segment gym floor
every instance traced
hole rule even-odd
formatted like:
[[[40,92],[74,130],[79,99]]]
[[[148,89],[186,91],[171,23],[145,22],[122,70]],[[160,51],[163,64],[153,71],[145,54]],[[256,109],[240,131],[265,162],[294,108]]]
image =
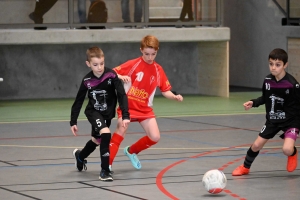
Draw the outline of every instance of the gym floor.
[[[259,200],[290,199],[289,200],[299,199],[300,190],[297,186],[300,182],[300,174],[299,167],[292,173],[286,172],[286,165],[287,157],[281,152],[282,140],[277,136],[269,141],[254,162],[249,175],[238,177],[231,176],[232,170],[242,163],[247,150],[256,137],[265,121],[264,107],[256,108],[245,112],[242,105],[245,101],[260,96],[260,92],[231,92],[229,98],[198,96],[184,96],[184,101],[180,103],[170,101],[161,97],[156,97],[154,101],[154,107],[161,132],[161,139],[159,143],[142,152],[138,156],[142,165],[141,171],[133,168],[129,160],[123,153],[123,148],[131,144],[144,135],[144,132],[138,123],[131,123],[127,134],[123,142],[113,165],[114,182],[103,182],[99,180],[100,160],[98,147],[87,159],[87,171],[79,172],[75,169],[72,151],[76,148],[82,148],[90,138],[90,126],[81,111],[78,126],[80,135],[76,137],[71,134],[69,123],[70,110],[73,99],[46,100],[0,101],[0,171],[1,175],[0,184],[0,193],[1,199],[27,200],[34,199],[52,200],[71,199],[151,199],[155,200],[174,199],[192,200],[197,199],[242,200],[248,199]],[[221,169],[227,177],[227,185],[224,191],[218,194],[209,194],[204,188],[201,181],[204,173],[211,169]],[[112,133],[116,126],[115,118],[111,126]]]

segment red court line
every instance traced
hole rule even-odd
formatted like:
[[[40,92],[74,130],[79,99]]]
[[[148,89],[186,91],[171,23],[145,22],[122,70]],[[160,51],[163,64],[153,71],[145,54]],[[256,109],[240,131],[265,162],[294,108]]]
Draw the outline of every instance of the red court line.
[[[163,193],[171,199],[175,200],[179,200],[179,198],[173,195],[168,191],[165,188],[162,181],[164,174],[169,170],[175,166],[185,162],[192,158],[197,158],[206,155],[218,152],[226,151],[227,150],[245,146],[249,146],[253,144],[252,143],[250,144],[244,144],[242,145],[225,148],[218,149],[209,151],[186,158],[188,159],[178,161],[168,166],[159,172],[156,178],[156,184],[157,186],[161,191]],[[219,170],[223,170],[230,165],[235,163],[245,158],[243,157],[236,159],[226,164],[219,168]],[[226,189],[224,192],[235,198],[239,199],[240,200],[246,200],[246,198],[243,198],[238,195],[231,192],[230,190]],[[273,141],[268,141],[268,143],[273,142],[278,142],[283,140],[275,140]],[[266,150],[261,153],[263,154],[271,150]]]
[[[221,167],[218,169],[222,171],[230,165],[235,163],[239,161],[244,159],[246,157],[242,157],[237,159],[236,159],[233,161],[229,162],[226,164],[225,164]],[[225,189],[227,190],[224,190],[224,192],[235,198],[236,198],[240,200],[246,200],[246,198],[243,198],[238,195],[233,193],[229,190]],[[277,148],[273,149],[265,150],[261,152],[260,153],[260,154],[264,154],[268,152],[273,151],[280,149],[281,148]],[[276,141],[271,141],[274,142]]]

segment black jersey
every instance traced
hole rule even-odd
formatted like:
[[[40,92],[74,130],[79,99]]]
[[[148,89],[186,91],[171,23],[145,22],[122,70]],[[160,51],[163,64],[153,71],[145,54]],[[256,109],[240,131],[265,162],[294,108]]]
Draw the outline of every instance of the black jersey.
[[[105,67],[104,72],[99,79],[94,75],[92,71],[85,76],[82,81],[75,100],[72,107],[71,112],[71,118],[70,125],[72,126],[77,124],[77,119],[79,115],[82,105],[87,94],[89,101],[86,107],[86,112],[91,109],[94,109],[100,112],[104,119],[111,119],[115,117],[116,109],[116,105],[118,101],[120,107],[122,111],[122,119],[130,119],[128,108],[128,100],[122,82],[118,77],[115,71],[111,69]]]
[[[299,84],[293,76],[288,73],[280,80],[278,82],[275,77],[270,74],[265,77],[262,89],[262,96],[256,99],[252,99],[253,103],[253,107],[257,107],[261,105],[265,104],[266,114],[266,119],[274,124],[279,124],[277,123],[283,124],[288,123],[293,119],[300,117],[300,91]]]

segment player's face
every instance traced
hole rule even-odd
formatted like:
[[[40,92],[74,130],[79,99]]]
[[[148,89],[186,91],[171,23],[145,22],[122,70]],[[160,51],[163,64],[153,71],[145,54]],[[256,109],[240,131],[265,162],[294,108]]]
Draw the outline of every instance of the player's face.
[[[100,77],[103,74],[104,70],[104,57],[100,58],[94,57],[92,57],[90,61],[86,61],[87,66],[90,67],[96,77]]]
[[[145,62],[149,64],[152,64],[157,54],[157,50],[156,50],[152,48],[143,48],[145,49],[140,49],[142,53],[142,57]]]
[[[287,63],[284,65],[283,61],[279,60],[277,60],[269,59],[269,68],[272,75],[276,77],[277,80],[279,80],[284,77],[286,73],[285,72],[285,68],[287,67]]]

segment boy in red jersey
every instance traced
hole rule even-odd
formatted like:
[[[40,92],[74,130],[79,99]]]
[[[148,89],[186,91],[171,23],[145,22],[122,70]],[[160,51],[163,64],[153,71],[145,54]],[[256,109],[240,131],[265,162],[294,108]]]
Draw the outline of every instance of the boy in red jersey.
[[[119,78],[123,80],[128,99],[128,104],[131,122],[139,122],[147,134],[129,147],[128,145],[124,150],[124,154],[128,156],[132,164],[136,169],[140,169],[142,167],[137,155],[139,153],[157,143],[160,138],[160,134],[156,119],[152,107],[153,100],[157,86],[161,91],[163,96],[170,100],[183,101],[183,97],[179,94],[178,95],[171,92],[171,86],[165,73],[162,67],[157,63],[154,60],[157,54],[159,47],[159,42],[157,38],[148,34],[141,41],[140,49],[142,56],[132,60],[130,60],[113,69],[117,73]],[[116,130],[112,137],[110,144],[110,168],[118,150],[120,145],[124,138],[127,128],[127,127],[122,126],[122,114],[120,108],[117,109],[118,115],[118,122]]]

